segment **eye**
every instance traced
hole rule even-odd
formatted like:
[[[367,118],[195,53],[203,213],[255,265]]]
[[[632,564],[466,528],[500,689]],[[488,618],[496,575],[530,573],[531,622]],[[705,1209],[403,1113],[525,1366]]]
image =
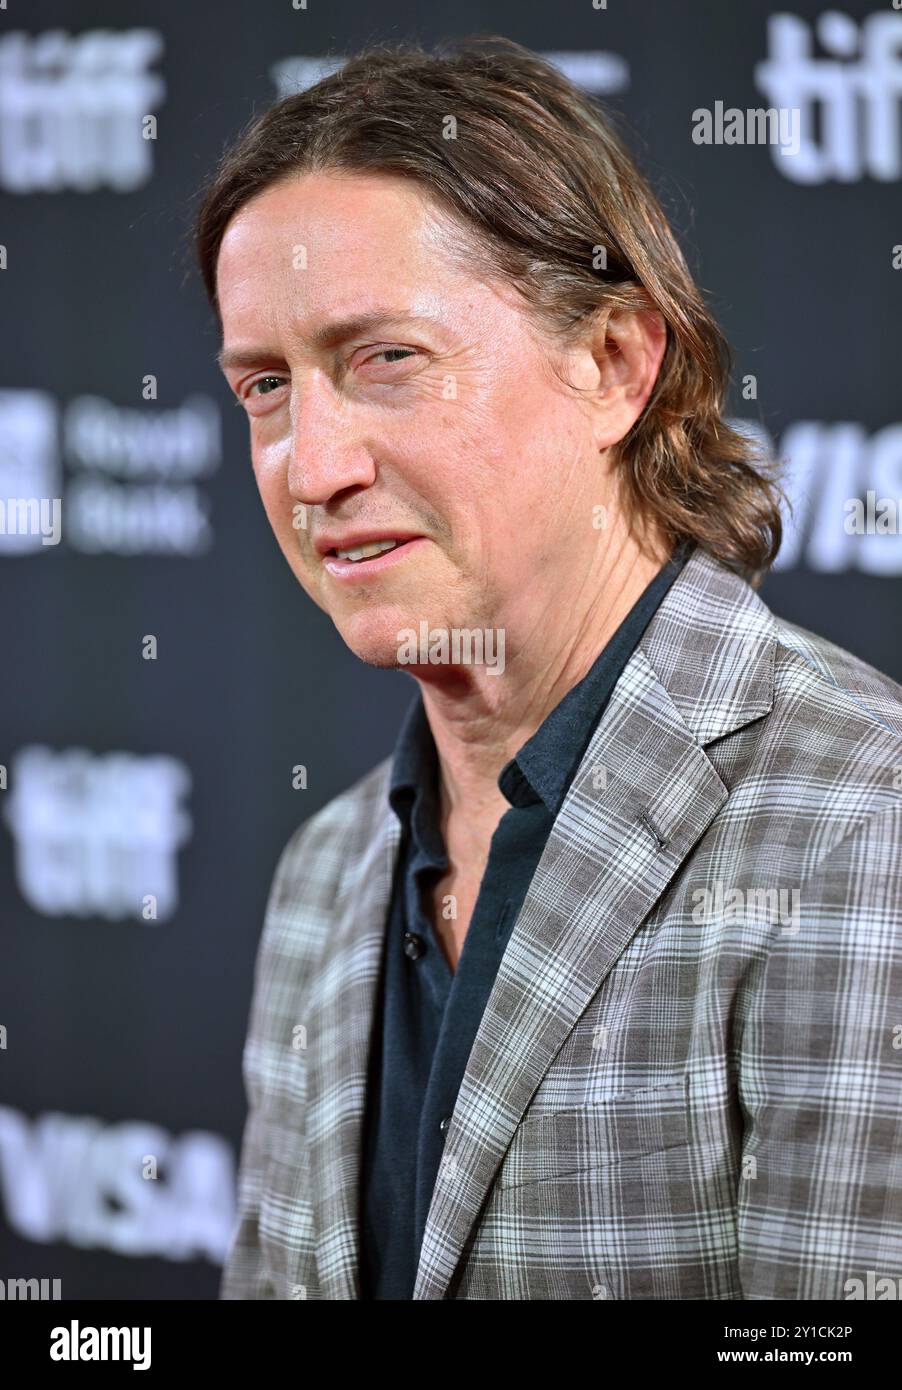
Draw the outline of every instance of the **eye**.
[[[264,395],[270,394],[272,390],[277,389],[280,385],[285,384],[287,379],[271,375],[260,378],[253,382],[248,389],[247,394],[249,396],[256,394]],[[257,393],[256,388],[263,388]]]
[[[367,349],[354,355],[351,365],[356,366],[356,370],[367,369],[367,376],[377,372],[384,367],[396,365],[409,359],[422,356],[420,349],[403,346],[397,346],[393,345],[373,350]],[[373,376],[376,381],[380,378]]]
[[[389,348],[385,349],[381,349],[370,358],[366,359],[368,363],[378,357],[383,357],[390,361],[397,361],[411,355],[416,355],[416,350],[407,348]]]

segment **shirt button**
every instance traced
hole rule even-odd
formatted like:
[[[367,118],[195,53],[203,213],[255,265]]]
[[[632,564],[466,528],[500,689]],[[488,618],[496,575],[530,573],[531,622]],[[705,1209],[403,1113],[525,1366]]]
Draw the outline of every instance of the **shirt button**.
[[[404,952],[407,957],[413,960],[418,959],[425,952],[425,944],[422,937],[414,933],[406,932],[404,938]]]
[[[443,1135],[447,1130],[450,1125],[451,1121],[451,1117],[447,1117],[442,1119],[439,1125],[439,1130]]]

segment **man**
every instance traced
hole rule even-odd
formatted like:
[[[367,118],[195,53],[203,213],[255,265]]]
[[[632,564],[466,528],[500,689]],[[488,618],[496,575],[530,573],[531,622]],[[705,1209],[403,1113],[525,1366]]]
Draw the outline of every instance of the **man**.
[[[652,193],[597,108],[550,67],[513,44],[488,41],[442,56],[378,49],[264,115],[224,159],[201,209],[197,239],[205,283],[223,330],[222,369],[249,417],[253,467],[269,520],[292,571],[362,661],[411,672],[418,689],[393,755],[296,831],[277,866],[261,942],[245,1059],[249,1112],[240,1173],[240,1219],[221,1288],[225,1299],[844,1299],[854,1279],[902,1276],[902,908],[899,894],[902,691],[849,654],[774,617],[754,591],[780,544],[778,493],[765,467],[722,416],[729,357]]]

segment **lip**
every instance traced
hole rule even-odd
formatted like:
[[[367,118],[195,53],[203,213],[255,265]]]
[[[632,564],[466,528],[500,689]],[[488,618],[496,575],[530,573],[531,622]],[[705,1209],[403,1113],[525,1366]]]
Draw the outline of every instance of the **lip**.
[[[324,566],[331,576],[343,582],[363,582],[404,561],[427,542],[427,537],[417,536],[406,539],[397,538],[402,542],[393,549],[371,558],[355,562],[327,554],[323,558]],[[341,549],[349,549],[353,547],[346,542],[342,544]],[[395,539],[387,536],[381,539]]]
[[[342,535],[332,534],[325,534],[317,537],[314,543],[314,548],[321,557],[326,557],[332,549],[350,550],[368,544],[391,540],[408,541],[416,538],[416,533],[406,533],[399,531],[384,530],[380,532],[364,531],[346,533]]]

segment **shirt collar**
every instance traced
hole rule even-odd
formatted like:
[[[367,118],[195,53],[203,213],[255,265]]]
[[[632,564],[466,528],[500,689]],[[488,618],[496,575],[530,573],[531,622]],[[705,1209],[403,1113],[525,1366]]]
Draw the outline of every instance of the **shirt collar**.
[[[404,717],[394,750],[388,795],[391,806],[405,830],[412,831],[420,846],[436,859],[444,856],[444,847],[439,827],[438,770],[437,752],[423,703],[421,692],[417,686],[416,694]]]

